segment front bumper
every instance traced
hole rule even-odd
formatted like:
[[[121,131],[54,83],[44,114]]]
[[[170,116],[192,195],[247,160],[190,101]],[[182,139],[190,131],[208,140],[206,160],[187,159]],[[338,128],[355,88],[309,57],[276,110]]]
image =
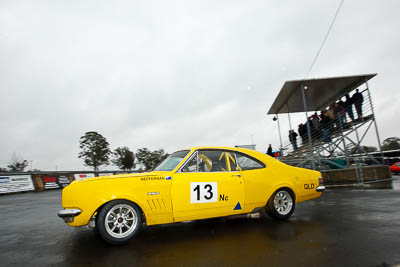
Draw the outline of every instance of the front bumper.
[[[75,217],[81,214],[81,210],[79,209],[63,209],[58,212],[58,216],[63,219],[66,223],[73,222]]]
[[[325,186],[321,185],[317,187],[316,190],[317,192],[321,192],[325,191]]]

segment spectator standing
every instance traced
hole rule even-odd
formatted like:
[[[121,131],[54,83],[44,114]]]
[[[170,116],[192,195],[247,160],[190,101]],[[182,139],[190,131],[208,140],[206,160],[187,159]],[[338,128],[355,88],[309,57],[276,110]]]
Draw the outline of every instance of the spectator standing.
[[[343,106],[342,106],[338,103],[340,102],[334,104],[334,105],[335,121],[335,126],[338,128],[343,128],[344,124],[344,118],[345,114]]]
[[[353,102],[355,106],[357,112],[358,118],[359,119],[363,120],[362,110],[362,106],[363,102],[364,101],[363,96],[359,91],[359,89],[356,89],[356,93],[353,94],[352,99]]]
[[[317,137],[315,138],[319,138],[320,136],[319,127],[320,129],[320,122],[319,118],[317,114],[317,112],[315,112],[311,117],[311,122],[313,131],[312,136]]]
[[[332,126],[332,121],[330,117],[328,115],[327,111],[321,111],[321,126],[322,136],[323,142],[330,142],[331,140],[329,136],[330,130]]]
[[[309,117],[308,117],[306,125],[307,143],[308,141],[308,135],[309,133],[312,140],[313,138],[313,136],[315,131],[312,121],[312,116],[311,116]],[[310,131],[310,132],[308,131],[309,129]]]
[[[294,130],[289,130],[289,139],[292,144],[294,152],[295,151],[297,150],[297,140],[296,140],[298,135],[296,134],[298,133],[294,132]]]
[[[336,105],[332,104],[329,107],[329,108],[326,113],[331,120],[332,124],[331,122],[331,127],[333,127],[333,121],[335,121],[335,114],[334,110],[335,106]],[[332,130],[331,128],[330,130]]]
[[[301,138],[303,146],[305,143],[306,145],[307,140],[306,139],[306,131],[305,127],[307,127],[303,124],[301,122],[298,126],[298,132]]]
[[[339,99],[338,103],[341,108],[340,114],[342,123],[345,123],[346,121],[346,117],[345,102],[342,101],[342,99]]]
[[[267,150],[267,154],[272,157],[273,157],[272,148],[271,144],[270,143]]]
[[[345,95],[346,101],[344,103],[344,107],[346,112],[347,112],[348,115],[352,122],[353,120],[354,122],[354,117],[353,110],[352,105],[353,107],[353,100],[354,99],[350,98],[349,94],[347,94]]]

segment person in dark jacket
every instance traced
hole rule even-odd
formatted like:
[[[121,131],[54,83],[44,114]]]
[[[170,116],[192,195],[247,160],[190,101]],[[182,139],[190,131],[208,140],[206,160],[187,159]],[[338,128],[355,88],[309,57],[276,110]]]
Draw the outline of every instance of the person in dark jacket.
[[[359,89],[356,89],[356,93],[353,94],[352,99],[353,103],[355,106],[357,112],[358,118],[362,120],[363,116],[362,115],[362,108],[363,100],[364,102],[363,96],[359,91]]]
[[[344,107],[346,112],[347,112],[348,115],[352,122],[353,120],[354,122],[354,117],[353,110],[352,105],[353,107],[353,100],[354,99],[350,98],[349,94],[347,94],[345,95],[346,101],[344,103]]]
[[[303,124],[301,122],[298,126],[298,132],[301,138],[302,142],[303,145],[307,143],[306,131],[305,127],[307,127]]]
[[[346,121],[346,117],[345,102],[342,101],[342,99],[338,99],[340,100],[337,102],[341,108],[341,114],[340,114],[342,121],[343,125]]]
[[[344,124],[345,111],[343,106],[339,103],[341,102],[338,102],[334,104],[335,122],[335,127],[338,128],[343,128]]]
[[[273,157],[272,148],[271,144],[269,144],[269,146],[267,150],[267,154],[272,157]]]
[[[297,150],[297,140],[296,140],[298,135],[296,134],[298,133],[294,132],[294,130],[289,130],[289,139],[292,144],[294,152],[295,151]]]
[[[327,112],[328,111],[323,110],[322,112],[321,110],[321,126],[322,136],[323,142],[330,142],[331,140],[329,136],[330,132],[330,130],[332,127],[332,121]]]
[[[312,134],[313,138],[320,138],[320,120],[318,114],[317,116],[317,112],[315,112],[311,117],[310,121],[312,126]]]

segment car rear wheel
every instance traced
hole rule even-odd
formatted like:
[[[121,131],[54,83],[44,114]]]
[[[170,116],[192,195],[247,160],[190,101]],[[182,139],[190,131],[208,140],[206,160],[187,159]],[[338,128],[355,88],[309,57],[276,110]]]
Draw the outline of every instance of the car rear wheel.
[[[273,218],[279,220],[285,220],[289,218],[293,213],[295,209],[295,203],[294,198],[292,194],[289,190],[285,188],[281,188],[274,193],[269,200],[266,206],[266,210],[267,214],[271,216]]]
[[[140,209],[133,203],[129,201],[125,200],[115,200],[108,203],[102,208],[96,221],[96,227],[98,232],[102,239],[111,244],[116,245],[124,244],[129,240],[134,237],[139,230],[142,223],[142,217]]]

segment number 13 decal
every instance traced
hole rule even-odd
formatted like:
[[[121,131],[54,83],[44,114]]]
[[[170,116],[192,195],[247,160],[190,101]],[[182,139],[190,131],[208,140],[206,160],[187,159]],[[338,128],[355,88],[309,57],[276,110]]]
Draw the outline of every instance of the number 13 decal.
[[[190,189],[191,203],[202,203],[217,202],[217,197],[218,191],[217,186],[217,182],[194,182],[190,184]]]

